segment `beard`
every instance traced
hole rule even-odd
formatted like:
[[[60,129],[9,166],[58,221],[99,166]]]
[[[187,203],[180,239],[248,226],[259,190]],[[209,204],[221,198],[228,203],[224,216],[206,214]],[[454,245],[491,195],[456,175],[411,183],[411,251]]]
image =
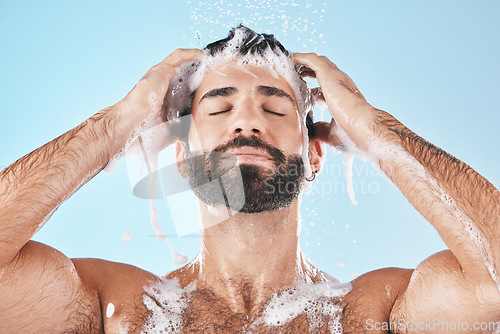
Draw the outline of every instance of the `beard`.
[[[296,200],[301,190],[301,185],[304,178],[304,164],[301,155],[286,155],[280,150],[268,144],[256,136],[247,137],[239,136],[218,146],[211,151],[191,151],[187,147],[187,167],[190,187],[201,201],[210,206],[217,206],[222,205],[231,210],[246,213],[255,213],[280,209],[288,206]],[[243,146],[247,146],[262,149],[271,156],[274,163],[273,169],[252,164],[245,164],[237,165],[237,156],[226,151]]]

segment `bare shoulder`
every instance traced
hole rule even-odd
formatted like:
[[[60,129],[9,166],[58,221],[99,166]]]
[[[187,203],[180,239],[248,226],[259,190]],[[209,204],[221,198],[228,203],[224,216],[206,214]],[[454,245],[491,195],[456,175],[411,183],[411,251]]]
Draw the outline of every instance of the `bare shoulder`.
[[[131,333],[138,332],[148,312],[142,302],[144,286],[160,281],[158,277],[146,271],[130,265],[96,259],[70,259],[55,249],[42,243],[29,241],[9,264],[0,270],[0,333],[98,333],[109,332],[118,333],[121,328]]]
[[[100,314],[100,306],[97,292],[84,284],[71,260],[55,249],[39,242],[29,241],[20,251],[13,260],[0,271],[0,333],[32,333],[36,332],[67,333],[102,333],[103,329]]]
[[[375,270],[362,275],[351,282],[352,290],[344,297],[343,306],[343,319],[342,323],[345,333],[356,333],[365,332],[368,326],[372,324],[379,323],[388,322],[393,307],[396,301],[405,291],[409,283],[413,271],[412,269],[392,268],[382,268],[384,269]]]
[[[492,329],[493,324],[500,321],[500,297],[499,288],[491,277],[470,275],[463,270],[455,256],[448,249],[431,256],[418,265],[413,274],[406,290],[398,297],[391,314],[391,321],[415,324],[438,323],[437,327],[427,332],[434,333],[446,332],[446,325],[453,326],[458,324],[456,319],[460,319],[462,327],[467,327],[469,331],[479,332],[479,328],[473,328],[477,323]]]
[[[134,266],[122,263],[90,258],[71,259],[77,270],[85,285],[98,292],[98,296],[102,314],[103,324],[106,332],[116,332],[125,331],[129,333],[134,333],[139,331],[148,313],[143,301],[146,286],[160,282],[161,278],[149,272]]]

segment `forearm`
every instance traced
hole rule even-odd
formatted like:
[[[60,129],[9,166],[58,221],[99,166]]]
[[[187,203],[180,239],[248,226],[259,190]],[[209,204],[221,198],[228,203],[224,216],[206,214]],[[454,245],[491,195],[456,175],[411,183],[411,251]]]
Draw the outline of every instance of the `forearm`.
[[[23,246],[46,221],[62,202],[105,167],[109,160],[123,148],[138,121],[126,115],[123,105],[118,105],[105,109],[91,117],[83,123],[20,159],[0,172],[0,266],[10,261]]]
[[[384,173],[389,176],[411,203],[437,230],[444,241],[457,258],[465,272],[491,274],[493,269],[500,270],[500,246],[497,241],[500,236],[500,193],[492,184],[469,166],[446,152],[421,138],[387,113],[375,110],[377,121],[373,131],[374,135],[368,144],[370,152]]]

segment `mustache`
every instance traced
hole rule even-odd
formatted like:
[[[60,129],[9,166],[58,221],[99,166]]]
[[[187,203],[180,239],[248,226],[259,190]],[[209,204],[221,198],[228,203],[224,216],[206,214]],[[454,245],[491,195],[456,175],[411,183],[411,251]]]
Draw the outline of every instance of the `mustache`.
[[[212,152],[226,152],[232,149],[246,146],[261,149],[263,150],[275,159],[275,161],[279,163],[285,161],[285,155],[282,151],[275,147],[265,142],[265,141],[254,135],[249,137],[245,137],[240,135],[224,143],[219,145],[212,150]]]
[[[191,151],[188,144],[186,157],[189,163],[191,173],[196,175],[198,179],[205,183],[209,182],[227,173],[235,167],[237,163],[237,157],[228,151],[232,149],[247,146],[263,150],[272,157],[276,166],[281,166],[285,165],[286,157],[284,153],[279,149],[265,142],[265,141],[254,135],[247,137],[240,135],[223,143],[208,151]]]

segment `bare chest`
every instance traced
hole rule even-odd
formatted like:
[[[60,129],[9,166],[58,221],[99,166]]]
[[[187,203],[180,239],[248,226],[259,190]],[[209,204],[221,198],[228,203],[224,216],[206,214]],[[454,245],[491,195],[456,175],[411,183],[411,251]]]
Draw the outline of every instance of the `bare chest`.
[[[314,333],[342,333],[343,297],[323,295],[319,297],[310,295],[299,290],[290,290],[281,295],[274,296],[265,307],[250,309],[241,313],[234,312],[224,300],[216,298],[213,295],[196,291],[178,298],[179,304],[172,304],[163,295],[146,301],[146,305],[150,311],[149,317],[145,321],[143,331],[149,333],[161,332],[180,333]]]
[[[364,333],[373,330],[378,333],[390,333],[381,327],[389,320],[384,315],[375,309],[368,314],[360,308],[354,309],[345,306],[341,300],[332,302],[328,311],[321,304],[314,304],[310,307],[297,313],[290,309],[289,305],[283,305],[275,309],[271,313],[264,311],[254,315],[232,312],[225,304],[212,301],[191,300],[187,306],[180,315],[172,315],[172,309],[168,307],[150,315],[137,323],[142,323],[142,331],[146,333],[342,333],[346,334],[355,333]]]
[[[146,312],[141,312],[134,317],[128,316],[126,320],[129,333],[289,333],[363,333],[367,332],[386,333],[381,326],[388,322],[389,314],[387,305],[379,305],[373,295],[369,298],[361,298],[359,294],[353,293],[346,293],[340,289],[321,290],[321,286],[316,285],[314,290],[320,290],[317,295],[310,294],[312,290],[289,290],[275,296],[262,309],[250,309],[241,313],[234,312],[223,299],[215,298],[212,294],[201,291],[193,291],[187,292],[180,290],[162,291],[158,290],[149,292],[143,299]]]
[[[340,302],[338,311],[332,313],[328,312],[320,312],[314,309],[308,310],[298,314],[291,313],[286,306],[274,310],[282,314],[281,318],[277,317],[270,319],[263,313],[253,316],[248,314],[234,313],[228,307],[216,303],[192,304],[183,310],[181,314],[172,315],[172,309],[168,308],[162,310],[158,309],[156,313],[137,315],[133,317],[129,316],[114,324],[108,323],[105,332],[114,333],[227,333],[342,333],[346,334],[371,332],[382,333],[390,333],[382,328],[389,321],[384,315],[374,311],[368,314],[359,310],[354,310],[343,307]]]
[[[193,299],[189,306],[185,311],[183,315],[182,333],[337,333],[340,327],[341,312],[341,308],[332,302],[328,307],[328,311],[320,302],[306,306],[304,309],[297,305],[276,305],[272,308],[267,307],[257,312],[251,311],[244,313],[235,313],[223,303],[208,303]]]
[[[383,326],[389,323],[389,319],[383,309],[367,302],[364,306],[348,304],[346,298],[338,298],[324,299],[317,299],[298,305],[293,303],[277,303],[267,307],[261,312],[253,317],[246,314],[233,314],[230,309],[221,304],[209,303],[192,304],[185,312],[183,316],[183,333],[312,333],[356,334],[369,332],[384,333],[391,333]]]

